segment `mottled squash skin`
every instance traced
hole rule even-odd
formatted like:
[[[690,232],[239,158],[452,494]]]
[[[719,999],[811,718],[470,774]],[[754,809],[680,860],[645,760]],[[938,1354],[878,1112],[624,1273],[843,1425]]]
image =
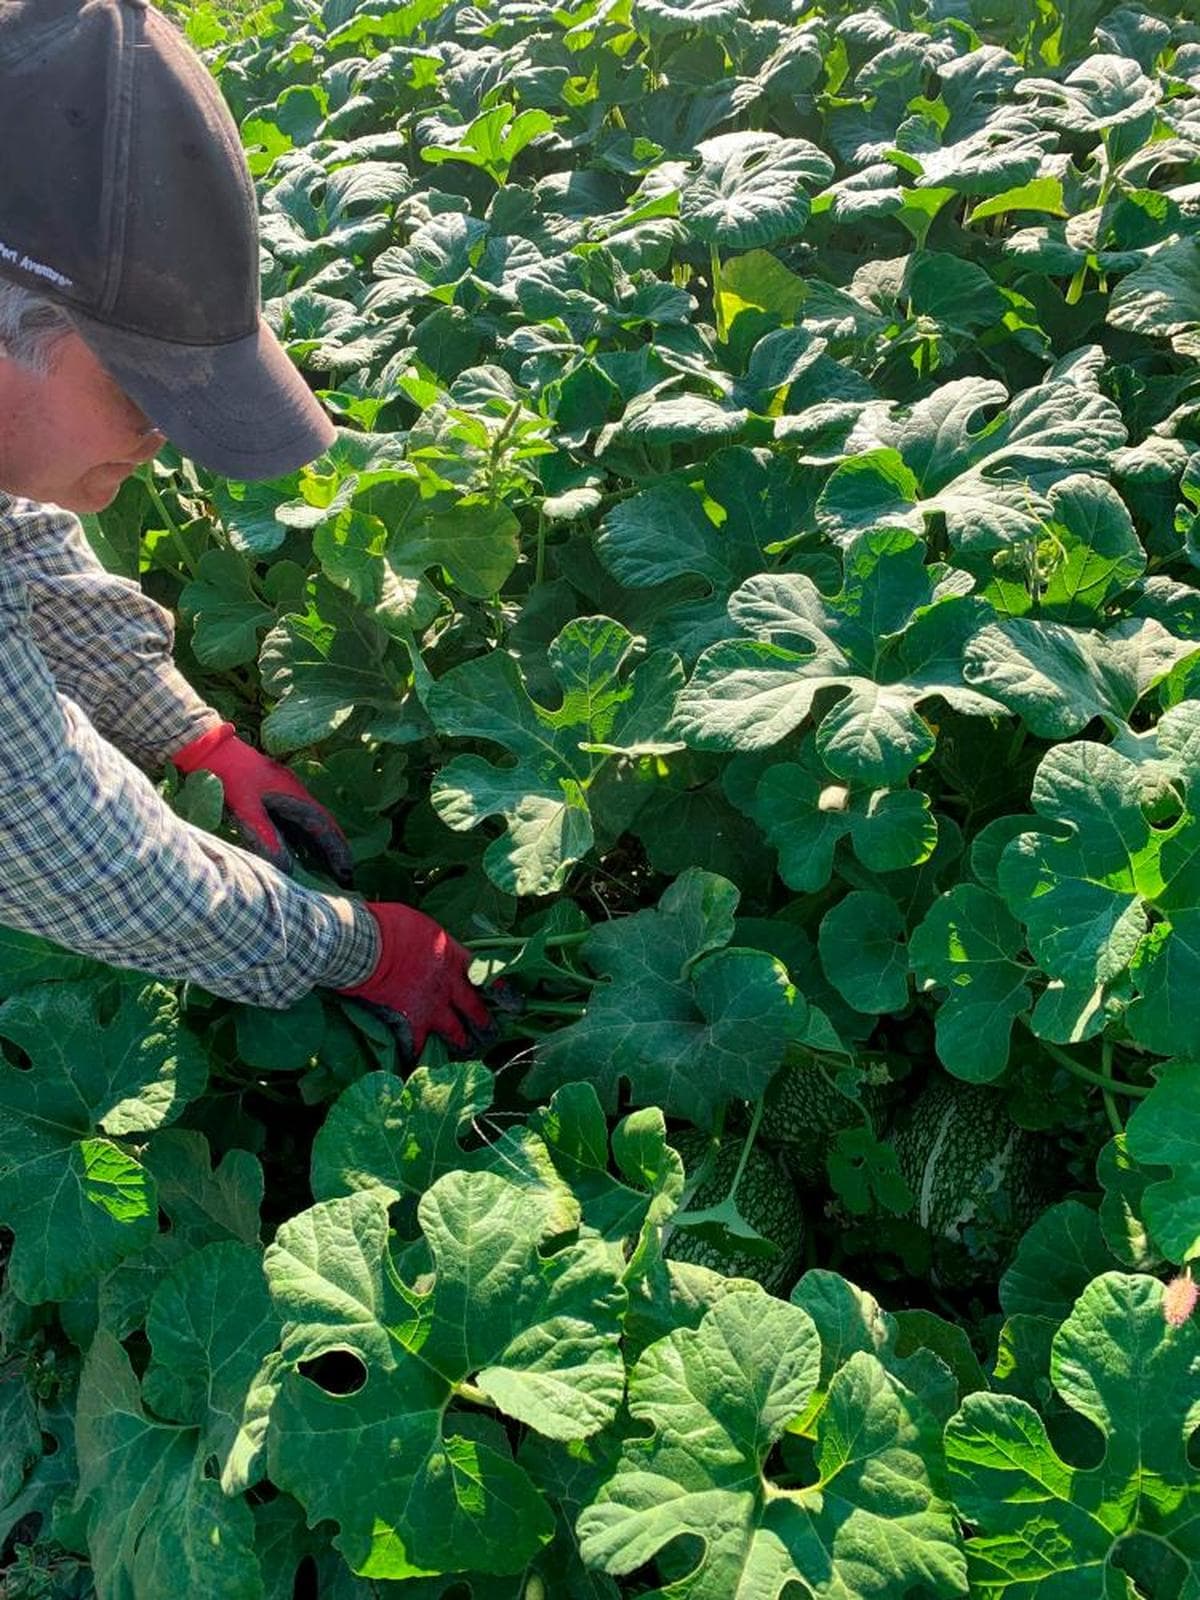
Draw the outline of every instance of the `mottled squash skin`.
[[[727,1251],[697,1234],[680,1228],[669,1235],[665,1253],[669,1259],[705,1266],[729,1275],[755,1280],[770,1292],[786,1296],[801,1272],[804,1252],[804,1218],[794,1186],[783,1164],[774,1154],[755,1145],[751,1151],[735,1196],[740,1213],[755,1229],[779,1247],[779,1254],[771,1259],[738,1251]],[[741,1155],[744,1137],[737,1134],[723,1138],[713,1171],[689,1201],[688,1210],[699,1210],[719,1203],[727,1196]],[[688,1179],[700,1165],[709,1146],[709,1136],[693,1129],[670,1135],[668,1140],[683,1158]]]
[[[1019,1239],[1053,1197],[1055,1145],[1049,1140],[1017,1127],[1008,1115],[1004,1095],[998,1091],[947,1078],[926,1086],[891,1136],[902,1173],[915,1195],[912,1217],[931,1238],[934,1282],[947,1287],[966,1287],[981,1281],[995,1282],[1012,1256]]]
[[[842,1130],[860,1126],[867,1116],[877,1137],[883,1135],[895,1100],[904,1090],[899,1084],[864,1081],[860,1089],[861,1106],[839,1091],[824,1072],[810,1060],[788,1061],[773,1078],[765,1097],[759,1140],[777,1151],[794,1180],[802,1186],[827,1186],[826,1153],[830,1140]]]

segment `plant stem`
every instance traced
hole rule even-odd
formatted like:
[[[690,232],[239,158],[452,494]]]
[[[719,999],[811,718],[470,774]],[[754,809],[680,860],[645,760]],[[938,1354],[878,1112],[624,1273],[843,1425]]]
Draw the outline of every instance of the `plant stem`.
[[[760,1096],[755,1105],[750,1128],[742,1149],[738,1165],[729,1190],[730,1195],[736,1196],[762,1117],[764,1106],[764,1098]]]
[[[1086,280],[1088,269],[1086,262],[1077,269],[1073,276],[1064,297],[1067,305],[1076,305],[1082,297]]]
[[[536,935],[519,936],[513,935],[507,936],[495,935],[465,941],[466,947],[472,950],[515,948],[528,944]],[[559,948],[580,944],[590,936],[591,930],[549,936],[543,941],[546,948]]]
[[[722,1104],[718,1110],[708,1147],[699,1164],[689,1177],[685,1177],[685,1184],[675,1212],[664,1225],[661,1236],[661,1247],[665,1253],[669,1241],[677,1229],[676,1218],[684,1214],[689,1209],[693,1197],[706,1182],[714,1167],[718,1154],[728,1108],[728,1104]]]
[[[474,1385],[464,1380],[455,1385],[454,1391],[457,1397],[479,1406],[490,1408],[492,1403],[488,1396],[480,1389]]]
[[[546,527],[544,514],[539,509],[538,520],[535,573],[535,584],[539,586],[544,582],[545,554],[546,550]]]
[[[1115,1092],[1137,1099],[1146,1097],[1151,1091],[1149,1087],[1129,1084],[1112,1077],[1111,1070],[1108,1075],[1098,1073],[1076,1061],[1057,1046],[1043,1039],[1039,1039],[1040,1046],[1049,1056],[1080,1080],[1101,1088],[1109,1093]]]
[[[711,289],[713,301],[716,336],[719,342],[725,343],[727,339],[727,332],[722,301],[722,288],[721,269],[718,248],[715,242],[710,246],[711,272]]]
[[[1124,1124],[1117,1109],[1111,1087],[1105,1087],[1102,1092],[1106,1112],[1111,1126],[1115,1134],[1124,1133]],[[1111,1040],[1106,1039],[1102,1041],[1101,1075],[1110,1085],[1114,1082],[1112,1068],[1112,1058],[1113,1048]]]
[[[585,1014],[586,1006],[576,1003],[545,1001],[532,997],[527,1002],[527,1009],[540,1014],[577,1018],[581,1018]]]
[[[148,465],[146,470],[138,475],[173,541],[184,565],[193,579],[199,579],[199,567],[189,550],[180,529],[168,510],[152,478],[152,470]]]

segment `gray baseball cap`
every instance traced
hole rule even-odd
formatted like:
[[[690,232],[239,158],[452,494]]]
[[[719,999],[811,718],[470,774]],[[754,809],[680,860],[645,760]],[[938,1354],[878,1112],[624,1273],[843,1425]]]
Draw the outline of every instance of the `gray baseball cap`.
[[[80,334],[121,387],[180,450],[211,471],[251,481],[291,472],[326,449],[336,436],[330,422],[261,315],[257,202],[236,127],[213,79],[172,23],[141,0],[0,0],[0,275],[54,300],[67,310]]]

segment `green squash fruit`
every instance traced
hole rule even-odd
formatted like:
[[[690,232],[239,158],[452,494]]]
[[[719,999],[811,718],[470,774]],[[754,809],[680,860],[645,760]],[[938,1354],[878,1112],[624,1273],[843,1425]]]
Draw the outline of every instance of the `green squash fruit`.
[[[777,1151],[795,1182],[803,1186],[826,1185],[826,1152],[832,1137],[842,1130],[862,1125],[864,1110],[877,1136],[884,1132],[899,1089],[894,1083],[864,1081],[860,1087],[861,1107],[834,1087],[828,1075],[809,1058],[787,1062],[772,1080],[765,1097],[759,1139]]]
[[[911,1215],[931,1239],[934,1282],[946,1287],[967,1287],[983,1281],[995,1281],[1011,1259],[1021,1234],[1033,1223],[1053,1197],[1054,1142],[1018,1127],[1008,1114],[1005,1095],[997,1090],[943,1077],[924,1089],[891,1136],[901,1171],[916,1198]]]
[[[704,1266],[725,1274],[754,1280],[772,1293],[786,1295],[800,1274],[804,1253],[804,1217],[791,1178],[776,1155],[756,1145],[752,1148],[734,1198],[742,1218],[779,1249],[774,1257],[757,1256],[734,1247],[727,1249],[695,1232],[681,1228],[670,1232],[665,1252],[668,1259]],[[736,1134],[723,1137],[712,1172],[690,1199],[688,1210],[699,1210],[719,1204],[729,1195],[745,1140]],[[683,1158],[688,1182],[703,1161],[710,1144],[709,1135],[691,1129],[669,1135],[669,1142]]]

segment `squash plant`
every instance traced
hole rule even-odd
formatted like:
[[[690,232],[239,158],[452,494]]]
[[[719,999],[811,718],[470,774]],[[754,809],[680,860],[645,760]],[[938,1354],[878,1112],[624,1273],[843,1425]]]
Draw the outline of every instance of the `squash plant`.
[[[410,901],[445,923],[513,1000],[483,1061],[410,1060],[364,1008],[319,991],[285,1012],[252,1009],[0,933],[0,1564],[6,1596],[162,1600],[187,1592],[239,1600],[613,1600],[1200,1594],[1194,1258],[1200,1250],[1200,148],[1200,24],[1187,0],[879,0],[566,0],[276,0],[169,5],[218,75],[260,186],[265,312],[341,426],[329,454],[283,481],[237,485],[167,453],[87,529],[102,559],[177,611],[179,662],[215,707],[296,771],[347,826],[360,894]],[[222,828],[219,783],[167,773],[162,792],[199,826]]]

